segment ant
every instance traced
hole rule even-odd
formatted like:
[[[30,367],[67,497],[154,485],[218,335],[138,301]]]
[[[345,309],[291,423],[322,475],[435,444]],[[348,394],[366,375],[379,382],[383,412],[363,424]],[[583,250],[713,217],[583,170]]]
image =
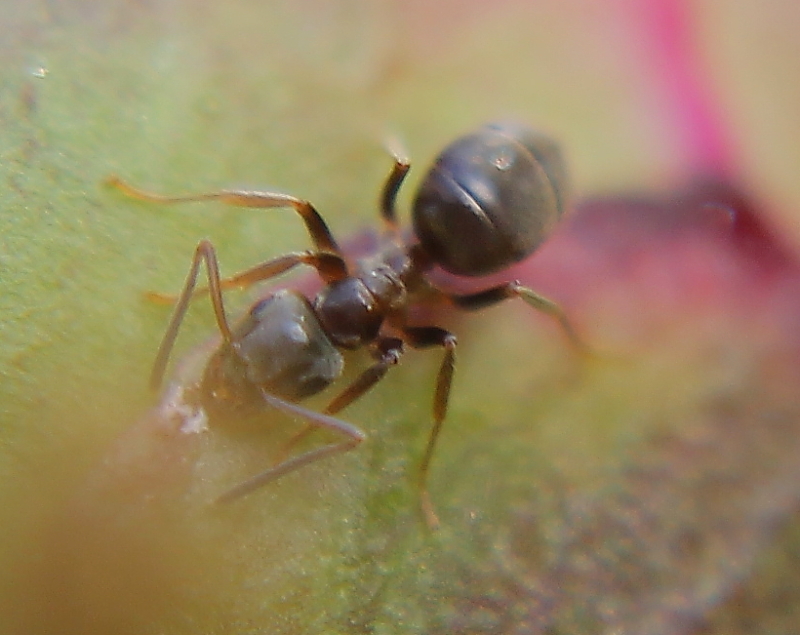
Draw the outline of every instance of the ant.
[[[294,455],[228,490],[218,500],[231,501],[308,464],[356,448],[366,437],[364,431],[334,416],[373,387],[400,361],[405,344],[417,349],[442,348],[443,356],[435,384],[432,427],[418,471],[419,506],[430,529],[440,524],[428,492],[427,481],[435,446],[445,420],[455,365],[457,340],[454,334],[437,326],[408,324],[409,308],[437,297],[465,310],[477,310],[515,297],[556,319],[574,345],[584,348],[560,306],[512,280],[475,293],[459,295],[439,290],[427,276],[436,266],[455,275],[477,277],[500,271],[530,255],[547,237],[565,210],[566,173],[560,149],[552,139],[514,123],[489,124],[454,141],[440,154],[422,182],[412,207],[414,236],[405,241],[397,221],[396,196],[411,164],[393,151],[394,164],[380,194],[380,213],[386,230],[375,253],[354,263],[347,260],[324,220],[311,203],[287,194],[262,191],[229,190],[182,196],[164,196],[137,189],[112,175],[107,182],[130,197],[159,204],[216,200],[228,205],[256,208],[293,208],[303,220],[315,248],[286,254],[226,278],[221,278],[215,249],[207,239],[198,243],[183,290],[178,297],[153,295],[177,303],[152,368],[151,385],[158,389],[191,298],[208,293],[223,341],[207,362],[198,390],[201,405],[207,413],[258,412],[266,404],[308,422],[289,443],[289,447],[319,427],[339,433],[345,439]],[[272,278],[302,264],[315,268],[325,285],[312,300],[293,290],[279,290],[255,303],[241,321],[231,326],[224,307],[222,292]],[[341,351],[367,347],[375,361],[318,413],[296,403],[321,391],[342,376],[344,361]],[[200,267],[205,262],[209,286],[195,289]]]

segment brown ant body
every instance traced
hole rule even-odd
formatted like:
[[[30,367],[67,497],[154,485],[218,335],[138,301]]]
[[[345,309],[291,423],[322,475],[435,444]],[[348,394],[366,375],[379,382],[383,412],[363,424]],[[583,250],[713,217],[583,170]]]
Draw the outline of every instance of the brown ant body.
[[[433,408],[433,425],[418,473],[421,509],[430,528],[439,524],[427,491],[427,478],[436,443],[446,414],[455,361],[456,337],[444,328],[408,324],[408,309],[434,295],[470,311],[516,297],[556,318],[574,343],[579,341],[559,306],[514,281],[466,295],[449,294],[436,288],[426,276],[436,266],[454,274],[477,277],[498,271],[525,258],[544,241],[565,210],[565,172],[559,148],[550,138],[513,124],[490,124],[453,142],[439,156],[422,183],[413,204],[413,237],[407,241],[401,236],[395,212],[395,197],[410,167],[408,162],[397,156],[381,193],[380,208],[386,231],[374,256],[349,265],[322,217],[308,201],[280,193],[229,190],[189,196],[167,197],[141,191],[112,176],[108,182],[130,196],[159,204],[216,199],[228,205],[259,208],[292,207],[302,218],[313,242],[314,250],[285,254],[226,279],[220,277],[214,245],[204,240],[197,245],[191,268],[159,350],[151,376],[152,386],[159,387],[190,299],[201,292],[209,293],[223,342],[208,360],[199,388],[203,408],[211,414],[271,406],[306,420],[309,424],[294,440],[319,427],[341,433],[344,440],[312,449],[285,460],[231,489],[219,499],[228,502],[307,464],[357,447],[366,437],[360,429],[334,416],[373,387],[402,356],[404,343],[414,348],[440,347],[445,352],[436,380]],[[315,268],[325,284],[313,300],[291,290],[278,291],[257,302],[240,322],[231,327],[223,304],[222,291],[269,279],[302,264]],[[341,376],[344,364],[341,351],[368,347],[375,361],[318,413],[296,403],[321,391]],[[209,287],[195,290],[201,261],[206,263]]]

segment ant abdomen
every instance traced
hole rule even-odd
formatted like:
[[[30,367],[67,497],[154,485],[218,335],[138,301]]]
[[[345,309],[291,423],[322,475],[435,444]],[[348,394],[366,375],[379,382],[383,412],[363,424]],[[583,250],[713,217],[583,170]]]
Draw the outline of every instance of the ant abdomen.
[[[415,232],[425,252],[443,269],[458,275],[480,276],[501,270],[531,254],[548,236],[565,211],[566,189],[566,170],[558,145],[547,136],[515,124],[500,123],[487,125],[451,143],[438,157],[422,182],[413,206],[413,219]]]

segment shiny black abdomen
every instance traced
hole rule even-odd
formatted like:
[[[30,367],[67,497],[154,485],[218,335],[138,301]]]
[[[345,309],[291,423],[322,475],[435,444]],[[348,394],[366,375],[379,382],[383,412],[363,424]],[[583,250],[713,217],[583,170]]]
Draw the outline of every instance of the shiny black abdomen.
[[[422,182],[413,206],[413,218],[415,233],[432,260],[446,270],[459,275],[478,276],[501,270],[529,255],[547,238],[565,210],[566,169],[558,146],[548,137],[516,124],[489,124],[474,133],[459,138],[441,153]]]

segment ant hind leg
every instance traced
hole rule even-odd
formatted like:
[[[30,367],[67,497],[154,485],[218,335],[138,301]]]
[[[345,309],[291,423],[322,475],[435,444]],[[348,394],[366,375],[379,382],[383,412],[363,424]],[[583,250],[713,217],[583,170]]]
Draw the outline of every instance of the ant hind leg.
[[[381,216],[391,232],[396,234],[399,230],[396,211],[396,198],[399,190],[410,168],[410,163],[401,147],[400,142],[395,139],[388,139],[385,144],[394,161],[392,169],[385,182],[381,192],[380,201]]]
[[[575,350],[584,355],[589,355],[592,351],[579,335],[564,311],[558,304],[544,297],[517,281],[510,281],[479,292],[465,295],[456,295],[444,294],[457,306],[466,310],[475,310],[490,306],[511,298],[520,298],[531,307],[548,315],[557,321],[562,330]]]
[[[317,250],[341,255],[341,251],[324,220],[310,202],[287,194],[252,190],[225,190],[180,196],[166,196],[141,190],[129,184],[116,175],[111,175],[105,179],[106,184],[119,190],[129,197],[148,202],[166,204],[217,200],[227,205],[262,209],[271,208],[291,207],[300,215]]]

